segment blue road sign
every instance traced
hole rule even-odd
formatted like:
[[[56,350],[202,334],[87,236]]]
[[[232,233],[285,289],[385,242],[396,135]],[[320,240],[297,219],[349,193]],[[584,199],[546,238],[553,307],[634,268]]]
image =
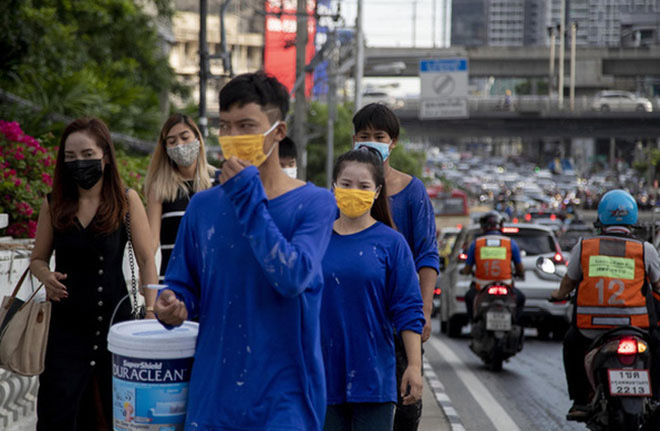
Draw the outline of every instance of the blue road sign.
[[[423,60],[420,61],[420,73],[431,72],[462,72],[467,71],[468,64],[467,59],[464,58],[460,59],[445,59]]]

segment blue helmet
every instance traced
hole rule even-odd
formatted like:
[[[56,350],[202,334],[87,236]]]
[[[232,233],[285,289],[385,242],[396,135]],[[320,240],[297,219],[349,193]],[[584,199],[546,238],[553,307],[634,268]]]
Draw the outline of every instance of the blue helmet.
[[[628,192],[618,189],[607,192],[601,199],[598,206],[598,219],[602,225],[634,225],[638,219],[638,207],[634,198]]]

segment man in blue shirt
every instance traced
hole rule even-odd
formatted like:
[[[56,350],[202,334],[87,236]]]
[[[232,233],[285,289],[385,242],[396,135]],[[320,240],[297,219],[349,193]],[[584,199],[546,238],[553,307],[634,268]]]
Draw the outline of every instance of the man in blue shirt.
[[[179,325],[188,317],[199,317],[199,332],[189,391],[186,430],[243,431],[320,431],[325,417],[326,389],[320,342],[319,316],[323,282],[321,262],[330,238],[337,210],[334,198],[329,191],[287,176],[280,166],[277,145],[286,135],[286,124],[282,121],[288,110],[287,89],[273,77],[259,72],[237,76],[220,91],[220,143],[226,159],[220,177],[221,186],[197,193],[191,201],[181,224],[165,278],[168,288],[160,294],[155,309],[159,319],[167,325]]]
[[[377,149],[381,154],[384,164],[386,187],[390,201],[392,216],[396,229],[403,235],[411,250],[418,275],[423,302],[425,324],[422,334],[422,342],[427,341],[431,335],[431,319],[433,295],[439,270],[439,257],[436,239],[435,215],[430,199],[421,180],[397,170],[390,165],[389,156],[391,152],[397,145],[400,129],[399,121],[393,111],[383,104],[373,103],[365,106],[356,113],[353,119],[355,134],[353,138],[356,148],[363,145]],[[413,405],[404,405],[399,395],[393,431],[417,431],[421,417],[422,405],[421,400]],[[400,383],[401,377],[408,364],[401,339],[398,335],[395,339],[397,358],[397,377]]]

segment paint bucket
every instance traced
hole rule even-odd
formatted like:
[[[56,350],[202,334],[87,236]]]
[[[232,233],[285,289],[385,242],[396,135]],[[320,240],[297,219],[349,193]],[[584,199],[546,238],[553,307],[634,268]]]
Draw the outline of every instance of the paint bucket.
[[[118,431],[184,431],[184,426],[190,377],[198,330],[198,323],[186,321],[179,327],[167,331],[157,320],[134,320],[116,324],[111,327],[108,337],[108,349],[112,354],[113,390],[113,430]]]

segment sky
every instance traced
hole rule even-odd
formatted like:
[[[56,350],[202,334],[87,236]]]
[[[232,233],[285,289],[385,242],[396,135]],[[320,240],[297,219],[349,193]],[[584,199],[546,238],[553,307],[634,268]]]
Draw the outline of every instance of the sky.
[[[446,28],[443,16],[445,5],[449,8],[447,16],[451,15],[451,0],[363,0],[363,21],[366,44],[371,47],[433,47],[433,20],[434,2],[436,13],[436,47],[449,47],[449,32],[443,32]],[[364,78],[365,90],[381,88],[391,95],[397,97],[404,97],[414,95],[419,95],[420,89],[419,77],[396,77],[392,78]],[[357,13],[357,0],[335,0],[341,3],[341,14],[345,21],[347,27],[354,27]],[[417,7],[414,33],[413,28],[414,6],[415,2]],[[449,17],[446,22],[450,23]],[[415,41],[413,45],[413,36]]]
[[[434,2],[436,13],[436,46],[444,47],[449,45],[449,33],[445,28],[443,14],[445,7],[449,8],[447,15],[451,14],[451,0],[363,0],[363,22],[366,41],[368,46],[415,47],[433,47],[433,23]],[[357,0],[337,0],[341,5],[341,13],[345,20],[347,26],[354,26],[357,10]],[[450,22],[450,18],[445,21]]]

